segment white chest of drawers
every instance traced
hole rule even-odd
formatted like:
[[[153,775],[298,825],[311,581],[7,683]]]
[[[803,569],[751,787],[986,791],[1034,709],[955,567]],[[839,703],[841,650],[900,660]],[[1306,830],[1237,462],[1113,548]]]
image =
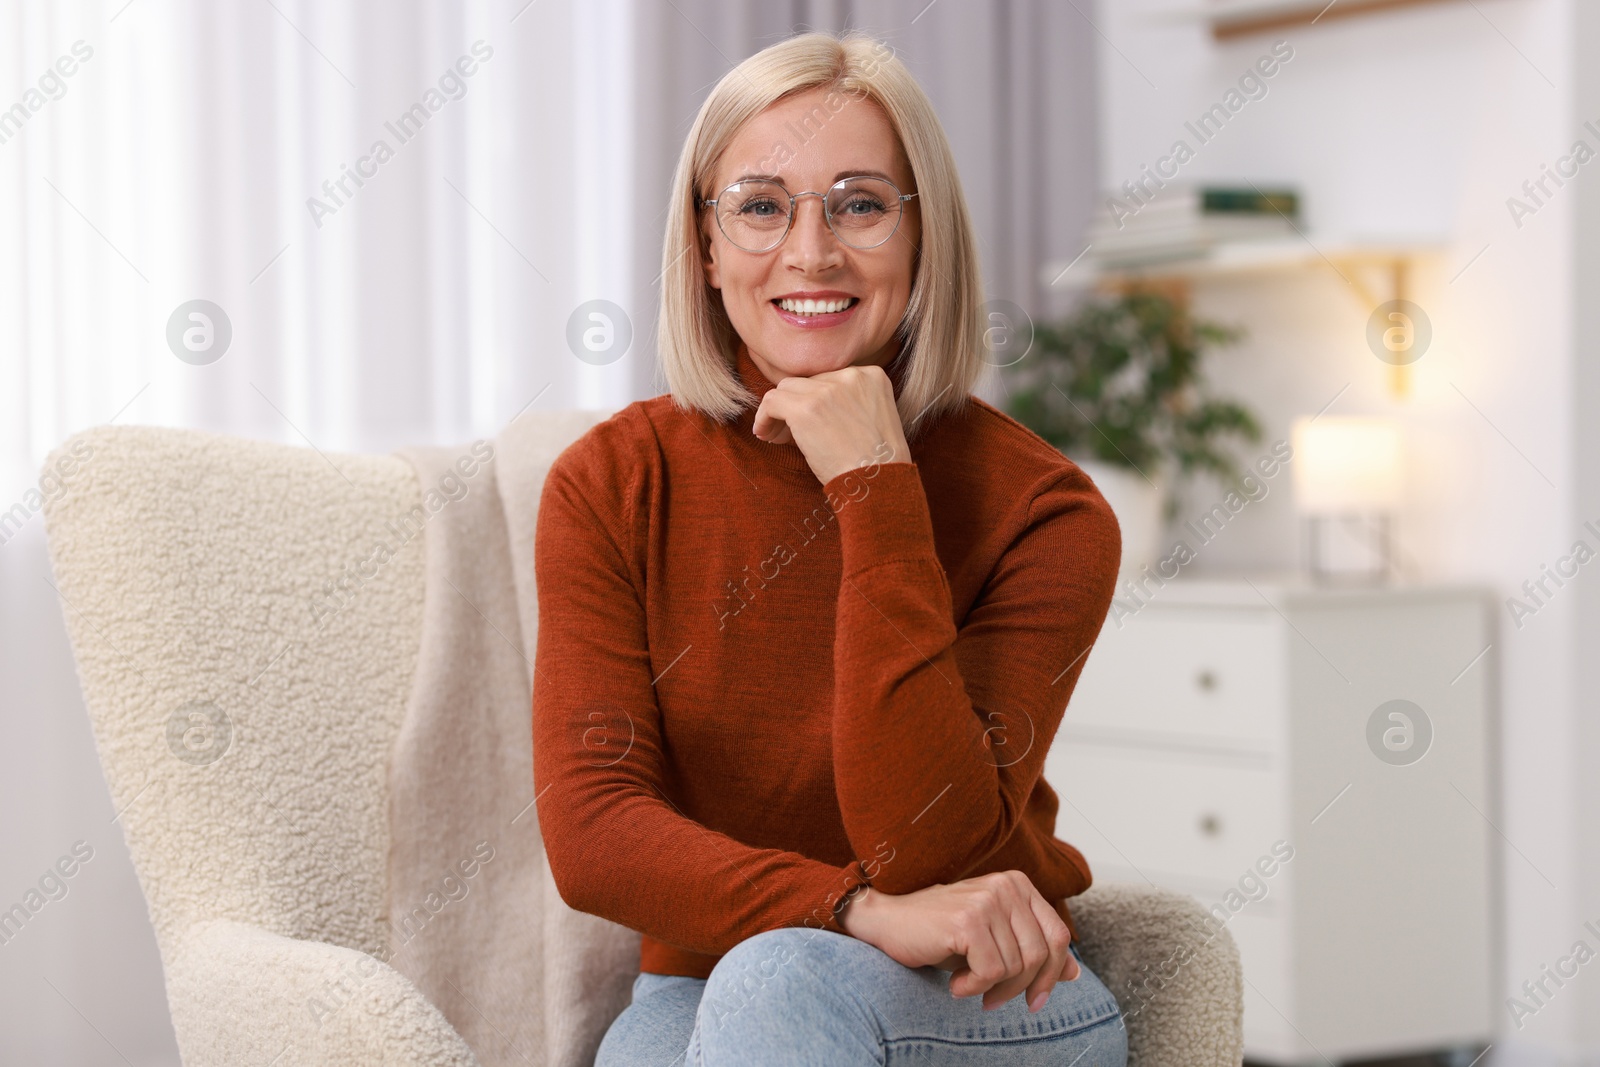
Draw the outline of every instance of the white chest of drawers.
[[[1487,1043],[1493,1027],[1495,818],[1490,766],[1494,651],[1493,603],[1485,591],[1455,586],[1323,591],[1298,582],[1254,579],[1171,582],[1141,602],[1120,595],[1087,662],[1047,760],[1045,776],[1061,797],[1056,835],[1083,850],[1097,879],[1145,881],[1192,894],[1223,920],[1239,946],[1244,967],[1246,1055],[1255,1062],[1298,1064]]]

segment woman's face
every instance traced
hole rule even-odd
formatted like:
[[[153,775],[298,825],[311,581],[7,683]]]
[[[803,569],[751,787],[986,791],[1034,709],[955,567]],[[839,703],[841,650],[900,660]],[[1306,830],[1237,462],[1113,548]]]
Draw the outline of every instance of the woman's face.
[[[799,198],[791,231],[775,249],[755,254],[732,245],[717,225],[713,208],[701,208],[701,230],[709,244],[705,270],[709,285],[720,290],[728,317],[758,367],[773,383],[787,376],[807,376],[852,365],[883,365],[899,350],[895,335],[910,298],[921,231],[917,199],[907,201],[897,231],[883,244],[863,251],[841,242],[827,224],[820,196]],[[885,176],[904,193],[915,192],[910,166],[886,116],[873,101],[818,88],[781,100],[746,122],[723,153],[713,173],[710,198],[734,182],[752,178],[777,179],[790,194],[803,191],[825,192],[841,178],[860,175]],[[782,308],[780,301],[806,298],[852,301],[843,312],[807,316]]]

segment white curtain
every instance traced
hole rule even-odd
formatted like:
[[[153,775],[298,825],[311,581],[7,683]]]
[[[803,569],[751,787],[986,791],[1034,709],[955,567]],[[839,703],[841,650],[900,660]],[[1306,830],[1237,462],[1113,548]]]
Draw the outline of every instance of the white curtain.
[[[548,385],[542,403],[625,403],[646,347],[637,345],[620,366],[594,368],[571,357],[563,342],[566,316],[580,301],[601,296],[632,308],[630,203],[608,193],[631,160],[631,20],[621,0],[417,5],[137,0],[96,8],[27,3],[6,12],[7,86],[31,85],[80,39],[90,56],[0,150],[0,289],[0,447],[11,464],[33,465],[69,431],[106,420],[194,426],[334,450],[377,450],[420,438],[449,440],[491,433]],[[217,362],[195,367],[176,358],[165,337],[168,315],[189,299],[214,301],[232,323],[232,343]],[[420,102],[421,131],[396,120]],[[393,155],[379,164],[368,155],[381,140]],[[376,171],[356,187],[352,170]]]
[[[670,175],[687,129],[708,88],[736,61],[796,30],[860,27],[887,39],[929,90],[949,132],[980,232],[989,294],[1044,312],[1057,306],[1035,276],[1042,260],[1076,256],[1094,199],[1094,31],[1078,7],[1041,0],[462,0],[458,3],[286,0],[16,0],[0,8],[0,828],[0,907],[6,907],[79,838],[97,850],[70,893],[0,951],[0,1062],[176,1063],[153,939],[100,772],[71,667],[37,512],[39,465],[67,434],[98,423],[179,425],[333,451],[383,452],[405,443],[455,443],[493,434],[520,410],[618,406],[665,391],[652,348],[660,241]],[[620,305],[634,329],[628,352],[599,366],[576,357],[566,343],[569,316],[596,298]],[[196,299],[217,305],[231,330],[228,346],[180,358],[167,339],[173,313]]]

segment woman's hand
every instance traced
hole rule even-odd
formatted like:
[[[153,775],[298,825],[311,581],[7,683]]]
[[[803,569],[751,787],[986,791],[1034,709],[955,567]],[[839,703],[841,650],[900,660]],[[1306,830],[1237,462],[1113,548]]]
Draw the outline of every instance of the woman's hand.
[[[948,986],[955,997],[983,994],[984,1010],[998,1007],[1026,988],[1029,1011],[1040,1011],[1057,981],[1077,979],[1081,969],[1069,949],[1071,933],[1054,905],[1045,900],[1024,873],[1011,869],[897,896],[866,888],[842,911],[841,922],[847,932],[908,967],[933,966],[954,972]]]
[[[801,450],[818,480],[825,485],[838,475],[864,465],[912,461],[896,405],[892,382],[880,365],[849,366],[809,376],[787,376],[766,392],[756,412],[752,429],[755,436],[770,443],[795,443]]]

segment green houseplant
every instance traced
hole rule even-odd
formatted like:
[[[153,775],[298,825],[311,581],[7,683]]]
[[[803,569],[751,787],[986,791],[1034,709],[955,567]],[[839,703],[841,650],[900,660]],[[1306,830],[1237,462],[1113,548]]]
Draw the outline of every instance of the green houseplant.
[[[1235,342],[1243,336],[1239,329],[1193,318],[1184,305],[1157,291],[1135,289],[1118,295],[1088,300],[1060,324],[1036,324],[1032,349],[1024,359],[1004,370],[1008,413],[1082,465],[1115,508],[1135,490],[1155,499],[1155,527],[1177,513],[1179,485],[1198,472],[1207,471],[1230,483],[1238,481],[1236,460],[1226,445],[1229,439],[1260,440],[1262,431],[1256,417],[1240,403],[1208,394],[1200,366],[1209,349]],[[1149,544],[1133,550],[1135,555],[1152,553],[1159,528],[1148,531]],[[1131,491],[1107,485],[1116,474],[1126,474]],[[1119,509],[1128,550],[1128,517]],[[1139,511],[1137,504],[1124,503],[1124,511]]]

